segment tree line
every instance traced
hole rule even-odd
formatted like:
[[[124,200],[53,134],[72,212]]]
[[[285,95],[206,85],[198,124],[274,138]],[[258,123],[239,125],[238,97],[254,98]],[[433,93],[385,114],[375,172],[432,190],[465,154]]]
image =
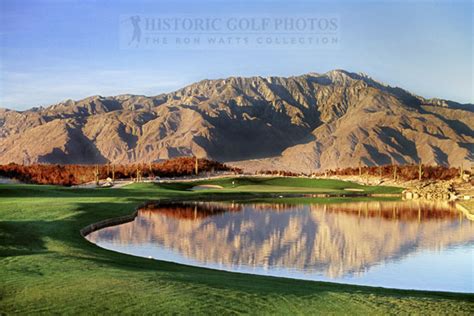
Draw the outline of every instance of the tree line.
[[[179,157],[159,162],[130,164],[81,165],[73,164],[69,165],[49,164],[39,164],[23,165],[12,163],[5,165],[0,165],[0,176],[6,177],[18,180],[26,183],[63,185],[68,186],[81,184],[102,179],[111,178],[112,180],[123,179],[140,179],[160,177],[172,177],[189,176],[198,173],[209,173],[226,171],[240,173],[240,169],[230,167],[216,161],[205,159],[198,159],[194,157]]]
[[[394,180],[402,180],[406,181],[415,180],[449,180],[462,177],[466,174],[470,174],[470,170],[466,170],[462,167],[457,168],[453,167],[439,166],[441,165],[433,166],[420,164],[416,165],[413,164],[409,165],[394,165],[372,166],[362,166],[331,170],[317,174],[320,175],[362,176],[375,176],[383,178],[391,178]]]
[[[462,166],[457,168],[453,167],[439,166],[432,166],[419,164],[417,165],[412,164],[410,165],[394,165],[372,166],[362,166],[332,169],[318,172],[302,173],[293,172],[282,170],[260,170],[254,174],[261,175],[286,176],[314,176],[318,177],[331,176],[358,176],[362,177],[367,176],[374,176],[382,178],[391,178],[394,180],[410,181],[411,180],[449,180],[462,177],[471,174],[472,170],[466,169]]]

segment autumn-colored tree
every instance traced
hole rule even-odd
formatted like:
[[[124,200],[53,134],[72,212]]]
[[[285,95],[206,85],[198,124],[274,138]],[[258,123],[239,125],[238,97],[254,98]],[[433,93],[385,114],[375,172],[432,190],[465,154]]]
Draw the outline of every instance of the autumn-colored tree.
[[[13,163],[5,165],[0,165],[0,176],[16,179],[25,183],[48,184],[54,184],[70,186],[98,180],[97,178],[103,179],[109,176],[110,170],[112,173],[112,179],[129,179],[136,176],[137,170],[140,170],[140,178],[145,176],[150,177],[156,175],[163,177],[176,177],[194,174],[195,160],[191,157],[180,157],[163,161],[158,163],[144,164],[116,165],[64,165],[42,164],[22,165]],[[237,173],[243,172],[237,168],[231,168],[221,163],[205,159],[199,159],[199,170],[206,172],[213,170],[217,172],[222,171],[231,171]]]

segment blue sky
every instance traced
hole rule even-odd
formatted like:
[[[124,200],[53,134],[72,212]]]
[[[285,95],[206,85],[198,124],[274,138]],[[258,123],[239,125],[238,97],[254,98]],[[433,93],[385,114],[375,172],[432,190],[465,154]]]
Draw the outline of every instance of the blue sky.
[[[272,75],[287,76],[313,72],[322,73],[332,69],[344,69],[355,72],[363,72],[378,80],[394,86],[399,86],[424,97],[439,97],[466,103],[474,103],[473,88],[473,6],[471,1],[438,2],[428,1],[234,1],[80,1],[69,0],[31,1],[0,0],[0,107],[19,109],[52,104],[69,98],[78,99],[97,94],[106,96],[127,93],[153,95],[171,91],[198,80],[233,76]],[[338,45],[330,49],[300,45],[288,47],[263,46],[258,48],[235,45],[228,47],[183,47],[124,48],[120,41],[129,36],[124,30],[124,18],[134,15],[144,16],[191,17],[277,17],[338,16]]]

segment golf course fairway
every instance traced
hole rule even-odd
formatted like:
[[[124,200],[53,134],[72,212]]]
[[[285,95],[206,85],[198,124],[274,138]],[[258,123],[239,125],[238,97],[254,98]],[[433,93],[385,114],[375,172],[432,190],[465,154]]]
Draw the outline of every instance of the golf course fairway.
[[[118,189],[79,189],[50,186],[26,185],[0,185],[0,314],[52,313],[71,314],[115,314],[119,313],[150,314],[328,314],[474,314],[474,295],[467,294],[398,290],[268,277],[226,272],[193,267],[126,255],[99,248],[82,237],[79,232],[88,225],[107,219],[131,214],[138,205],[148,200],[171,199],[204,199],[272,193],[361,193],[344,189],[362,189],[367,193],[398,193],[401,189],[386,187],[363,187],[359,185],[335,180],[315,180],[288,178],[260,179],[231,178],[207,182],[223,188],[218,190],[189,191],[197,183],[149,184],[134,184]]]

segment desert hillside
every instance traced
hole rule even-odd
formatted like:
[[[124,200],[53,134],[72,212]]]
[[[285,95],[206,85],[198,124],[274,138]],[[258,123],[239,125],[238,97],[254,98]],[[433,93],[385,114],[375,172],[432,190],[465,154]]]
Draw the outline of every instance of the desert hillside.
[[[336,70],[323,74],[312,73],[293,77],[254,77],[246,78],[234,77],[216,80],[203,80],[171,93],[149,97],[133,95],[122,95],[109,97],[95,96],[78,101],[69,100],[44,108],[35,108],[22,112],[0,108],[0,163],[55,163],[70,164],[150,162],[172,157],[193,155],[231,163],[249,169],[282,169],[307,172],[330,168],[354,166],[360,162],[364,165],[401,164],[422,162],[426,164],[467,165],[474,161],[474,106],[438,99],[427,99],[412,94],[407,91],[382,84],[365,75]]]

